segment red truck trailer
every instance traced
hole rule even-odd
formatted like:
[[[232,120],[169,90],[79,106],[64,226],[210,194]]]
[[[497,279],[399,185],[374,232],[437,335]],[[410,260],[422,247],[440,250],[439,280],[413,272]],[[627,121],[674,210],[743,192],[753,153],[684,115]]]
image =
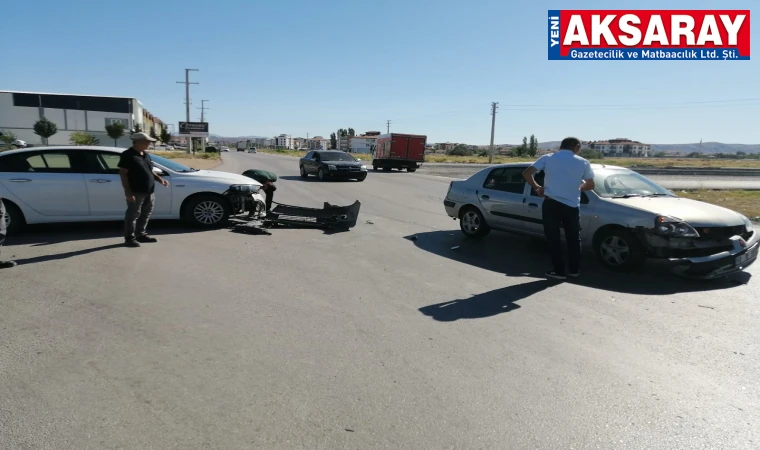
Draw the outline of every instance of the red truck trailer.
[[[394,133],[377,136],[375,151],[373,158],[373,169],[376,171],[380,169],[387,171],[395,168],[400,170],[407,169],[408,172],[415,172],[421,165],[424,161],[425,150],[426,146],[426,136]]]

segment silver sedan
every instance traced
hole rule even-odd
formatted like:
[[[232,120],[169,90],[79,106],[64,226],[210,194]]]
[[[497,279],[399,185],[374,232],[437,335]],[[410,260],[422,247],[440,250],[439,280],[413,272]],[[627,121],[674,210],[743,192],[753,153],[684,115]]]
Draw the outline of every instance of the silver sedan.
[[[626,168],[594,164],[596,189],[582,193],[581,210],[581,239],[584,247],[593,249],[602,263],[612,270],[633,271],[640,267],[648,257],[667,260],[677,274],[699,278],[718,278],[744,269],[757,260],[760,236],[748,218],[734,211],[714,205],[680,197],[641,175]],[[534,237],[543,237],[542,200],[523,179],[522,172],[531,164],[518,163],[493,166],[482,170],[465,180],[451,182],[444,203],[448,216],[459,220],[462,233],[471,238],[482,238],[492,230],[511,232]],[[534,175],[538,183],[543,184],[543,171]]]

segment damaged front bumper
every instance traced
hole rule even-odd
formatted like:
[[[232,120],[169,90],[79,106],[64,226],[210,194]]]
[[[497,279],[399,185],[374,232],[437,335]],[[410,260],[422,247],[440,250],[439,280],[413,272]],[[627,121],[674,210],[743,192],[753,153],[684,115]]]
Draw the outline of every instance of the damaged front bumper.
[[[238,185],[232,187],[224,193],[225,197],[230,201],[231,209],[231,215],[239,215],[247,213],[253,217],[261,219],[266,216],[266,200],[259,186],[250,185]]]
[[[721,278],[734,273],[739,272],[747,268],[757,260],[760,247],[760,233],[756,230],[746,239],[741,236],[734,236],[728,239],[726,245],[720,247],[715,253],[684,256],[676,256],[672,255],[664,257],[672,268],[674,273],[692,278],[707,279]],[[701,254],[709,250],[709,247],[701,250]],[[665,250],[661,248],[655,250]]]

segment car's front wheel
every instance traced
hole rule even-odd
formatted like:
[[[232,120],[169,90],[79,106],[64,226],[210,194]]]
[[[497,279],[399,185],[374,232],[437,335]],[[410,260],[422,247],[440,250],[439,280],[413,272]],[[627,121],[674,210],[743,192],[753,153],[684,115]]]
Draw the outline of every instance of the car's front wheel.
[[[300,174],[301,178],[306,178],[308,177],[308,173],[306,171],[305,166],[301,165],[300,168]]]
[[[357,177],[357,181],[361,182],[365,180],[367,177],[367,175],[363,175],[365,176],[362,176],[358,178]]]
[[[324,170],[323,168],[319,168],[318,173],[318,178],[320,181],[324,181],[325,179],[325,175]]]
[[[481,238],[489,234],[491,230],[484,218],[482,214],[477,208],[471,206],[465,208],[460,214],[460,229],[465,236],[472,238]]]
[[[634,234],[624,229],[610,229],[612,230],[603,231],[597,242],[595,249],[600,262],[610,269],[623,272],[629,272],[637,270],[644,262],[646,258],[646,251],[643,245]]]
[[[21,230],[25,224],[25,219],[20,209],[10,202],[4,201],[6,213],[5,217],[0,219],[5,220],[6,228],[6,233],[9,235],[17,234]]]
[[[223,225],[229,218],[231,209],[223,197],[212,195],[200,195],[190,201],[185,209],[184,219],[188,222],[196,227],[205,228],[214,228]]]

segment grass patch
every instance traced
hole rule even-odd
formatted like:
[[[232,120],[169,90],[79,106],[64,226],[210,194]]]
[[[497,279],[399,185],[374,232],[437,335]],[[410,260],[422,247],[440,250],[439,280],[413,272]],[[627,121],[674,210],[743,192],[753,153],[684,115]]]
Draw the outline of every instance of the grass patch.
[[[671,158],[605,158],[589,161],[596,163],[625,167],[638,166],[649,166],[659,168],[678,166],[683,167],[693,167],[716,168],[722,167],[743,168],[760,168],[760,160],[753,160],[745,159],[741,160],[717,159]],[[474,156],[431,155],[425,155],[425,162],[435,163],[488,164],[488,157]],[[523,157],[513,157],[494,155],[493,162],[497,164],[524,162],[532,162],[537,158]]]
[[[675,193],[680,197],[702,201],[724,207],[738,212],[746,216],[756,222],[760,222],[760,191],[756,190],[689,190],[685,191],[679,191]]]
[[[295,150],[275,149],[259,149],[256,151],[263,153],[274,154],[294,157],[301,158],[305,156],[308,152]]]
[[[221,160],[220,153],[216,152],[217,153],[196,152],[195,154],[188,154],[183,150],[181,151],[151,151],[150,153],[169,159],[178,159],[189,160],[193,159],[210,160]]]

